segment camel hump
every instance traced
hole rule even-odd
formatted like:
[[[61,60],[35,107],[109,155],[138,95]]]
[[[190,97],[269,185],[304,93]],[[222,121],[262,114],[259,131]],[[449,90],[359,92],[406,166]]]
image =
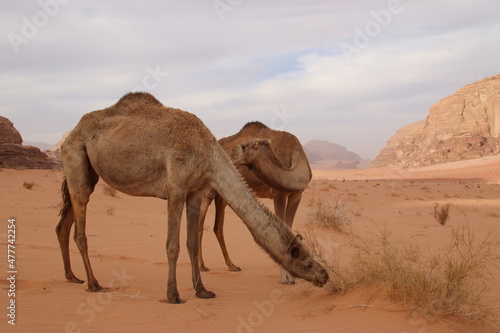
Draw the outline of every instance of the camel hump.
[[[254,130],[269,129],[266,125],[259,121],[254,121],[246,123],[242,128],[241,131],[246,130]]]
[[[115,105],[118,109],[124,108],[133,107],[139,104],[141,105],[162,106],[164,105],[151,94],[146,92],[129,92],[120,99]]]

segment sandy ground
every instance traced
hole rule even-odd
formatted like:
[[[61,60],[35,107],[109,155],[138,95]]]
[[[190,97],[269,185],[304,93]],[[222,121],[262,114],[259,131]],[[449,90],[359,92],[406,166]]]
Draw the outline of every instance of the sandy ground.
[[[0,246],[0,332],[420,332],[454,332],[446,320],[409,316],[399,304],[391,302],[382,292],[362,289],[352,290],[345,295],[332,294],[305,281],[298,281],[295,286],[279,285],[279,269],[255,243],[247,229],[231,210],[227,211],[225,234],[230,254],[234,263],[242,268],[242,272],[227,272],[215,236],[211,231],[214,215],[213,206],[209,211],[203,247],[205,262],[211,271],[202,274],[205,286],[217,294],[217,298],[206,300],[195,298],[191,284],[190,266],[186,248],[182,247],[178,267],[179,292],[186,303],[179,305],[166,304],[167,267],[165,250],[166,228],[166,203],[160,199],[132,197],[120,193],[115,197],[104,195],[102,183],[98,185],[89,205],[87,232],[93,270],[101,284],[109,290],[105,293],[88,293],[85,285],[65,283],[61,256],[54,229],[58,219],[62,173],[58,171],[20,170],[2,169],[0,173],[0,208],[1,213]],[[368,233],[382,226],[401,239],[417,234],[428,249],[438,248],[453,227],[465,224],[467,220],[478,238],[491,231],[498,235],[500,223],[500,157],[477,161],[411,170],[393,170],[385,169],[342,171],[315,171],[313,180],[304,195],[294,226],[295,231],[304,233],[313,228],[323,246],[335,248],[342,245],[345,235],[310,224],[308,219],[311,201],[315,199],[335,201],[339,197],[357,213],[352,222],[359,234]],[[7,253],[8,218],[15,218],[16,233],[15,250],[15,285],[10,285]],[[434,203],[452,203],[449,223],[443,227],[433,218]],[[76,245],[72,242],[70,246],[74,273],[84,280],[85,273]],[[9,300],[15,300],[15,326],[8,324]],[[35,182],[31,191],[23,187],[23,182]],[[494,289],[491,299],[499,299],[499,286]],[[463,331],[475,331],[469,326],[462,326]],[[9,290],[15,290],[15,296],[9,297]],[[493,271],[499,281],[500,272]],[[184,227],[181,239],[185,243]]]

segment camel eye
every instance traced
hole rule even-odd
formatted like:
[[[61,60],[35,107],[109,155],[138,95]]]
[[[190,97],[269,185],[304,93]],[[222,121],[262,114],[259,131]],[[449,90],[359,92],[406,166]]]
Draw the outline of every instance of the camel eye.
[[[300,253],[300,252],[299,248],[295,246],[291,250],[291,254],[292,258],[296,259],[297,258],[299,257]]]

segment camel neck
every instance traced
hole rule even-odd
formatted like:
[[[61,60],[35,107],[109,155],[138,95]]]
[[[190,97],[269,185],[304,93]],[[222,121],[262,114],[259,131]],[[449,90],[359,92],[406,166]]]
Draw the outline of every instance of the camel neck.
[[[254,239],[276,262],[281,263],[282,260],[281,255],[286,249],[293,238],[293,234],[289,227],[287,226],[267,209],[250,191],[244,182],[241,176],[221,147],[217,147],[212,155],[214,163],[213,173],[209,180],[210,186],[215,189],[242,220],[251,233]]]

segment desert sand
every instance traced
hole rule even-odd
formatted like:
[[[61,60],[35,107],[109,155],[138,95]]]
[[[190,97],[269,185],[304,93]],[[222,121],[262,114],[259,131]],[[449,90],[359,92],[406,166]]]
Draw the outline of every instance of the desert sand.
[[[177,270],[180,294],[186,303],[178,305],[166,304],[167,259],[165,251],[166,229],[166,202],[152,198],[133,197],[118,193],[114,196],[105,195],[103,183],[98,184],[89,204],[87,231],[90,257],[95,274],[101,285],[108,288],[106,293],[88,293],[85,285],[66,283],[59,247],[54,229],[58,221],[62,171],[0,169],[0,208],[2,221],[0,231],[0,287],[0,332],[385,332],[435,332],[474,331],[480,329],[466,322],[454,322],[448,318],[431,318],[407,313],[398,302],[391,301],[383,291],[362,288],[351,290],[344,295],[334,294],[299,279],[295,285],[279,285],[279,268],[254,242],[248,230],[229,208],[226,212],[225,236],[230,255],[234,263],[242,268],[241,272],[227,272],[216,238],[212,232],[214,209],[212,205],[207,216],[203,246],[205,263],[212,270],[203,273],[204,285],[218,295],[215,299],[197,299],[192,288],[190,266],[186,248],[182,247]],[[498,240],[500,228],[500,157],[408,170],[375,169],[335,171],[314,170],[314,178],[305,193],[293,227],[294,231],[305,234],[312,229],[325,249],[343,247],[346,234],[313,224],[309,215],[312,199],[334,201],[340,197],[356,213],[351,222],[358,235],[369,234],[379,227],[384,227],[397,237],[403,239],[417,234],[423,247],[436,251],[452,229],[467,223],[479,239],[491,231]],[[11,285],[7,255],[9,218],[15,218],[15,284]],[[439,225],[433,215],[434,203],[451,204],[450,218],[446,225]],[[75,243],[70,244],[73,268],[78,278],[85,279],[83,264]],[[9,323],[9,301],[15,300],[15,326]],[[495,286],[490,296],[492,300],[499,299],[500,286]],[[34,182],[32,189],[25,188],[22,182]],[[180,237],[185,244],[185,226]],[[500,271],[492,270],[498,282]],[[8,296],[14,285],[15,295]],[[263,202],[272,208],[270,200]]]

